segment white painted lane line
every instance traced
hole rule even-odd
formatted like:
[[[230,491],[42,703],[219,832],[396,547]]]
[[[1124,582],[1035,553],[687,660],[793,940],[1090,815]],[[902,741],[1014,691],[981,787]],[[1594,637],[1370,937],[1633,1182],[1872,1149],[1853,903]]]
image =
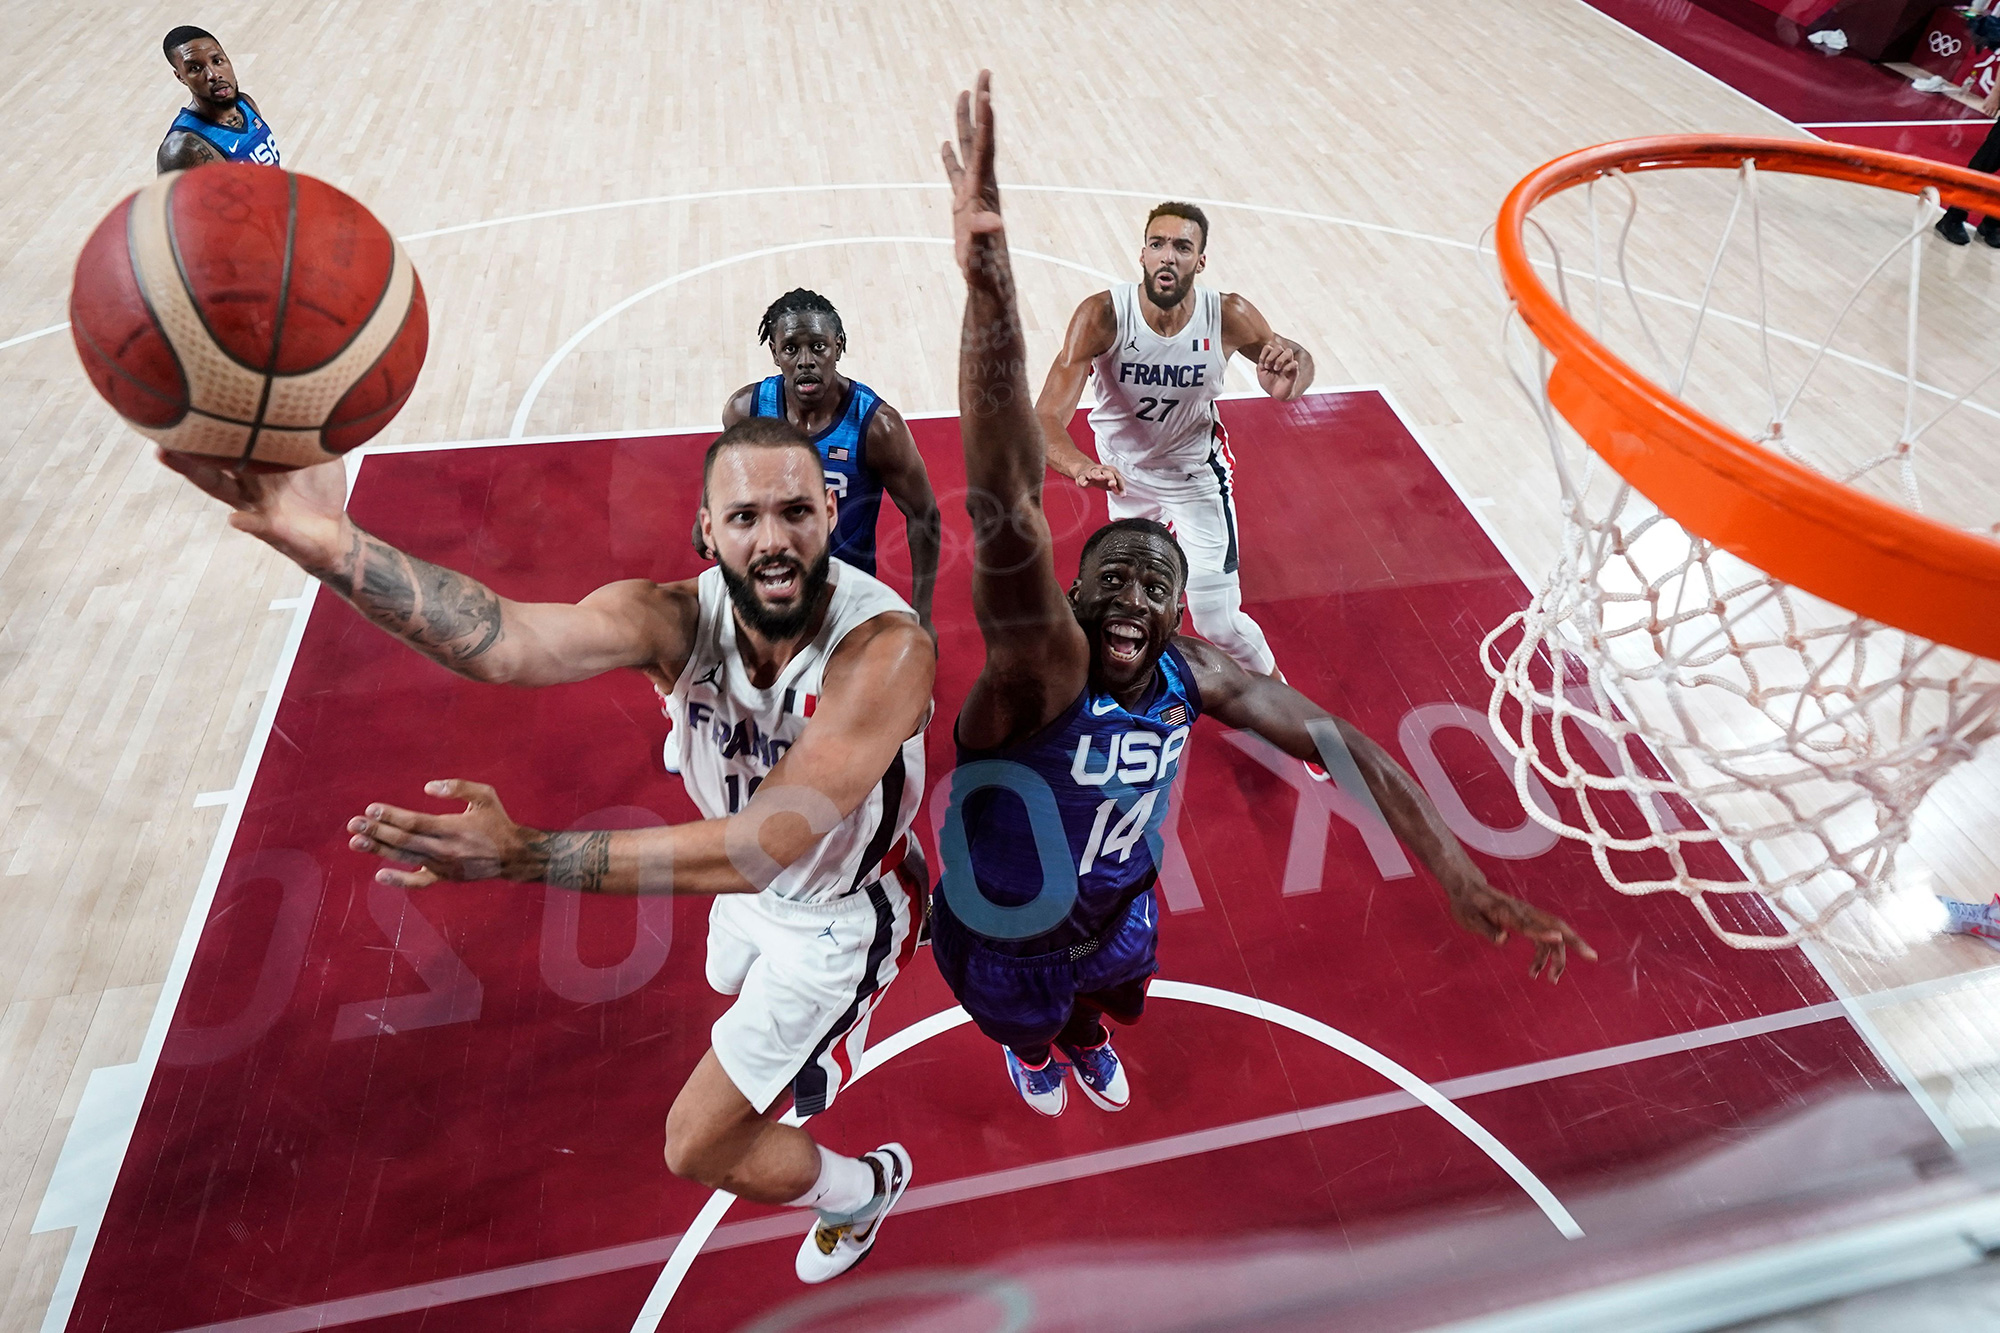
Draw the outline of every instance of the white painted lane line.
[[[1827,129],[1850,128],[1947,126],[1990,126],[1996,122],[1991,118],[1963,117],[1948,119],[1866,121],[1798,122],[1799,127],[1805,129]]]
[[[240,794],[236,789],[216,791],[198,793],[192,803],[194,808],[203,808],[230,804]]]
[[[1284,1027],[1327,1045],[1390,1080],[1454,1127],[1505,1171],[1537,1204],[1566,1239],[1580,1239],[1584,1234],[1579,1224],[1545,1184],[1497,1138],[1445,1096],[1387,1056],[1339,1029],[1284,1007],[1222,989],[1171,981],[1156,981],[1148,994],[1231,1010]]]
[[[67,321],[15,336],[0,342],[0,350],[2,350],[71,328],[70,323]]]
[[[1217,1007],[1282,1026],[1343,1053],[1398,1085],[1407,1097],[1439,1115],[1488,1155],[1532,1198],[1564,1236],[1577,1240],[1584,1232],[1552,1192],[1509,1150],[1466,1113],[1394,1061],[1340,1030],[1287,1008],[1222,989],[1158,979],[1150,987],[1149,996]],[[734,1197],[717,1190],[680,1242],[634,1322],[633,1333],[655,1333],[696,1254],[703,1248]],[[954,1008],[903,1030],[866,1055],[854,1074],[855,1080],[923,1040],[968,1021],[962,1009]],[[1091,1159],[1118,1163],[1102,1169],[1111,1170],[1187,1154],[1170,1150],[1163,1157],[1148,1157],[1149,1144],[1086,1155]],[[1300,1115],[1291,1113],[1252,1123],[1260,1128],[1250,1140],[1297,1132],[1304,1127]],[[1036,1173],[1065,1170],[1059,1162],[1038,1164],[995,1174],[1013,1188]],[[1232,1126],[1158,1142],[1173,1143],[1189,1137],[1206,1146],[1215,1135],[1230,1136]],[[1212,1151],[1211,1145],[1190,1151]],[[1213,1146],[1229,1146],[1218,1139]]]
[[[1040,1184],[1068,1181],[1419,1108],[1417,1100],[1399,1089],[1115,1149],[911,1188],[898,1214],[972,1201]],[[679,1234],[489,1270],[200,1327],[182,1333],[301,1333],[666,1262],[682,1249],[689,1233]],[[1457,1100],[1640,1062],[1844,1018],[1839,1002],[1832,1002],[1448,1080],[1433,1085],[1439,1093]],[[686,1248],[687,1257],[799,1235],[799,1219],[783,1215],[705,1228],[706,1242]],[[861,1065],[864,1073],[927,1039],[967,1021],[962,1009],[952,1008],[900,1030],[869,1050]],[[1872,1008],[2000,973],[1997,965],[1984,972],[1919,984],[1867,998]]]
[[[231,800],[227,804],[181,932],[131,1076],[130,1095],[142,1099],[156,1069],[171,1021],[183,991],[196,949],[244,811],[245,802]],[[248,792],[257,772],[305,632],[317,583],[308,579],[308,588],[290,626],[231,792]],[[103,1195],[77,1224],[41,1327],[43,1333],[61,1333],[65,1329],[109,1201],[109,1181]],[[136,1105],[129,1118],[117,1118],[125,1137],[110,1155],[122,1165],[137,1118]]]

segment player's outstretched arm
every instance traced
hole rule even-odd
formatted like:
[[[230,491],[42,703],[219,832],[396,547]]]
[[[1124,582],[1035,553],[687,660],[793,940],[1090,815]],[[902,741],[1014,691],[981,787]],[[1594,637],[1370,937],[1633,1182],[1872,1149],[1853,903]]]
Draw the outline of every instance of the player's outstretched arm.
[[[396,863],[377,872],[378,881],[418,888],[442,879],[535,881],[588,892],[712,894],[761,891],[860,805],[896,761],[901,745],[920,729],[930,709],[936,657],[929,635],[908,614],[885,613],[846,635],[829,663],[811,722],[739,813],[725,818],[643,830],[548,832],[514,824],[490,786],[448,779],[426,784],[427,795],[465,800],[463,813],[436,815],[377,804],[349,822],[350,846]]]
[[[892,406],[882,402],[871,419],[866,446],[867,463],[904,516],[912,570],[912,605],[926,628],[933,626],[932,602],[941,544],[941,518],[924,461],[906,421]]]
[[[575,604],[517,602],[501,597],[475,579],[409,555],[361,529],[344,513],[345,472],[338,462],[290,472],[234,473],[203,457],[158,450],[159,461],[232,507],[230,525],[270,544],[352,604],[366,618],[442,666],[474,680],[530,686],[584,679],[618,667],[677,663],[685,658],[684,639],[693,632],[691,598],[676,598],[643,579],[607,585]]]
[[[1095,358],[1110,350],[1117,337],[1116,314],[1109,291],[1087,298],[1074,313],[1061,348],[1051,366],[1035,408],[1047,451],[1048,466],[1084,487],[1098,487],[1121,495],[1126,481],[1116,468],[1089,457],[1076,447],[1068,431]]]
[[[1271,677],[1247,673],[1224,653],[1205,642],[1184,637],[1175,641],[1194,670],[1204,711],[1229,726],[1256,733],[1301,761],[1320,762],[1322,757],[1314,732],[1332,727],[1331,738],[1344,745],[1390,827],[1438,879],[1458,924],[1500,945],[1516,933],[1536,944],[1530,972],[1556,982],[1566,969],[1568,948],[1594,961],[1597,954],[1570,926],[1556,917],[1493,888],[1453,834],[1419,783],[1378,744],[1347,722],[1334,717],[1294,689]]]
[[[1027,393],[1022,336],[994,166],[994,138],[989,73],[980,72],[976,95],[961,92],[956,109],[958,146],[943,144],[942,157],[952,189],[955,252],[967,284],[959,367],[960,430],[967,472],[967,506],[974,532],[973,606],[986,646],[986,661],[957,722],[961,740],[977,749],[997,746],[1042,726],[1073,699],[1088,675],[1088,644],[1054,572],[1052,540],[1042,505],[1046,460],[1043,438]]]
[[[1260,385],[1269,396],[1282,401],[1294,399],[1304,394],[1312,382],[1316,370],[1311,355],[1302,345],[1275,333],[1261,313],[1240,295],[1232,293],[1224,296],[1221,304],[1225,353],[1240,352],[1255,362]]]

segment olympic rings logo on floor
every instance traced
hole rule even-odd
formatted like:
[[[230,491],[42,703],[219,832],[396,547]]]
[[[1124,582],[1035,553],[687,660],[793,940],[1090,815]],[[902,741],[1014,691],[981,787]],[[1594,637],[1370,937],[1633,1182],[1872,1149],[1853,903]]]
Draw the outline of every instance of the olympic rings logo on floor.
[[[1963,40],[1942,31],[1934,30],[1929,34],[1929,47],[1932,52],[1940,55],[1951,56],[1958,54],[1963,48],[1964,44]]]

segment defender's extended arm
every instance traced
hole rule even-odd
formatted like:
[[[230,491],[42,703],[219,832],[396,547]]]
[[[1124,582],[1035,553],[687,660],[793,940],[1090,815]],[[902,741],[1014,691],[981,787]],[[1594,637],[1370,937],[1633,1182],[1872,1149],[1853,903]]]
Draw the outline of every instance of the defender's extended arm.
[[[1176,642],[1193,669],[1205,712],[1227,725],[1255,733],[1301,761],[1321,762],[1314,731],[1330,727],[1353,761],[1391,830],[1413,851],[1443,886],[1454,918],[1466,928],[1500,945],[1515,932],[1535,942],[1536,950],[1529,973],[1558,980],[1566,968],[1569,947],[1594,962],[1596,952],[1564,921],[1491,887],[1415,778],[1369,737],[1277,679],[1247,673],[1223,652],[1196,639],[1182,638]]]
[[[987,661],[960,715],[959,738],[977,748],[994,746],[1041,727],[1074,697],[1088,675],[1088,645],[1053,569],[1052,540],[1042,505],[1046,460],[1043,437],[1028,396],[1021,329],[993,162],[994,144],[989,73],[981,71],[975,96],[961,92],[957,108],[958,151],[948,142],[941,153],[952,188],[955,250],[967,284],[959,369],[960,426],[968,481],[967,503],[976,540],[972,603],[987,649]]]

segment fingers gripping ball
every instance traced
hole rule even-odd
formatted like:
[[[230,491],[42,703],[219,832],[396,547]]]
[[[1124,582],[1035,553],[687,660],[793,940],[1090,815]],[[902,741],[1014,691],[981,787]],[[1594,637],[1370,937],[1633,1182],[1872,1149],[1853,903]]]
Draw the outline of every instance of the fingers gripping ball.
[[[89,238],[76,265],[70,308],[73,338],[84,367],[101,396],[132,426],[170,450],[224,459],[254,468],[295,468],[324,462],[365,442],[385,426],[408,399],[425,356],[429,323],[422,285],[402,248],[360,203],[321,181],[275,168],[245,163],[212,165],[167,175],[118,204]]]

